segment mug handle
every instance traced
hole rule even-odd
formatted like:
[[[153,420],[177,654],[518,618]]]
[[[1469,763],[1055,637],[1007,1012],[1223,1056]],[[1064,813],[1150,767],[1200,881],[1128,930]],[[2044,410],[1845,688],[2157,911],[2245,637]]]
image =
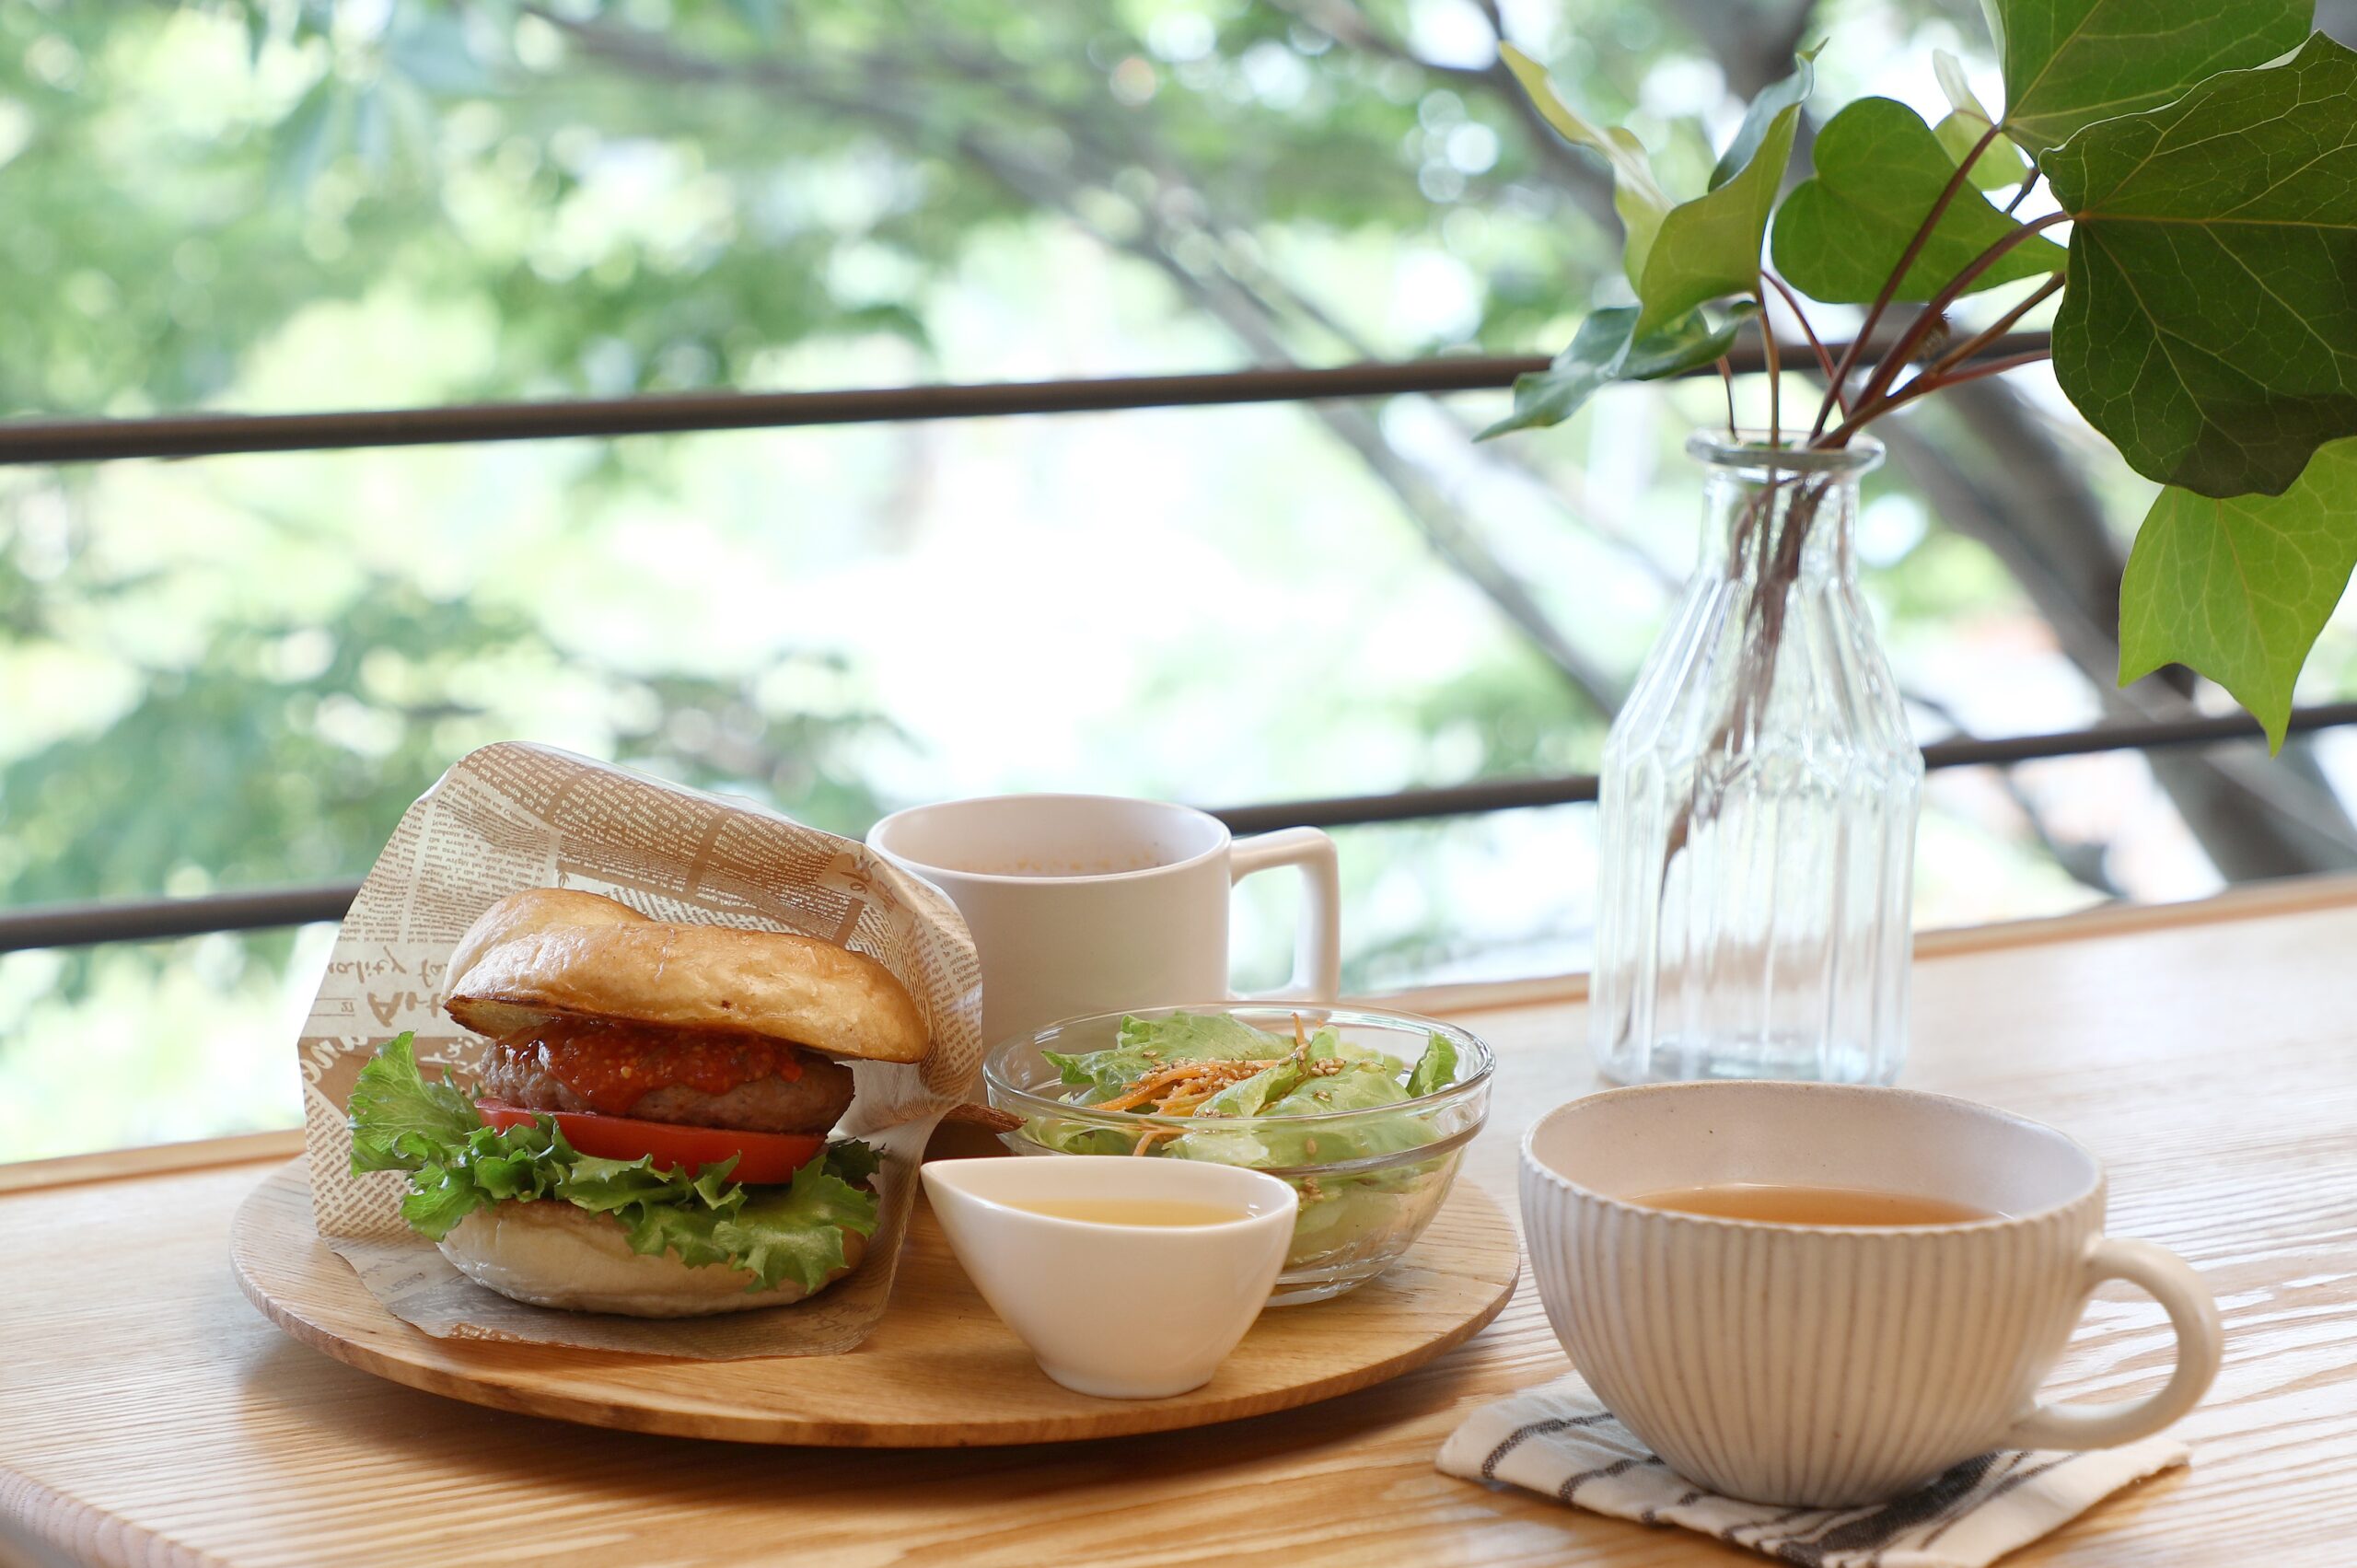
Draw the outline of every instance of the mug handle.
[[[1295,942],[1294,972],[1289,985],[1266,995],[1269,1000],[1331,1003],[1338,997],[1340,976],[1340,899],[1338,858],[1335,843],[1324,831],[1311,828],[1294,828],[1234,842],[1230,854],[1231,886],[1256,872],[1288,865],[1298,866],[1302,872],[1303,896]]]
[[[2222,1355],[2222,1327],[2212,1293],[2197,1273],[2177,1255],[2154,1245],[2130,1239],[2096,1238],[2086,1256],[2086,1288],[2107,1279],[2123,1279],[2140,1286],[2165,1309],[2176,1335],[2177,1355],[2170,1379],[2161,1390],[2142,1400],[2092,1404],[2039,1402],[2001,1439],[2001,1446],[2075,1450],[2112,1447],[2149,1435],[2185,1415],[2207,1391],[2219,1368]]]

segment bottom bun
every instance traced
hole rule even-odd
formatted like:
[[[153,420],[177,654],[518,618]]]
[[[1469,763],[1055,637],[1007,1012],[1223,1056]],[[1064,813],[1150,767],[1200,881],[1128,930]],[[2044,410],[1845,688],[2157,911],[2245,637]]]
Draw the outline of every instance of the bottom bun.
[[[470,1214],[437,1243],[441,1254],[475,1283],[516,1299],[546,1307],[654,1318],[702,1316],[789,1305],[811,1294],[791,1281],[765,1290],[749,1290],[756,1276],[746,1271],[714,1265],[690,1267],[669,1252],[644,1256],[633,1251],[620,1222],[561,1201],[505,1202]],[[851,1272],[863,1257],[867,1238],[847,1229],[842,1233],[846,1262],[820,1282],[819,1290]]]

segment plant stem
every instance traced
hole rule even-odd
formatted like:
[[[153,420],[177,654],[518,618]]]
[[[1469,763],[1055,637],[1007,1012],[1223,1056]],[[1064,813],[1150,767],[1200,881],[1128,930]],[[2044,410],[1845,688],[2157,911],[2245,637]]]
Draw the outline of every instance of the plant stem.
[[[2032,309],[2063,287],[2063,277],[2058,273],[2049,276],[2039,287],[1990,325],[1946,351],[1926,367],[1926,374],[1944,373],[1980,352],[2002,336]]]
[[[1832,359],[1815,331],[1799,300],[1788,285],[1772,273],[1763,270],[1761,275],[1764,281],[1777,291],[1794,315],[1829,384],[1834,386],[1837,401],[1845,416],[1848,412],[1847,401],[1841,399]]]
[[[2050,350],[2038,350],[1974,365],[1961,370],[1939,375],[1922,374],[1911,379],[1906,387],[1861,410],[1828,436],[1823,444],[1829,447],[1839,447],[1868,423],[1930,392],[1998,374],[2050,358]]]
[[[1714,726],[1707,749],[1725,760],[1756,740],[1756,729],[1771,696],[1791,593],[1796,584],[1806,540],[1823,501],[1839,481],[1830,475],[1781,477],[1772,473],[1769,481],[1747,499],[1735,527],[1731,567],[1739,575],[1753,575],[1742,627],[1743,646],[1730,704]],[[1689,846],[1695,825],[1714,816],[1716,807],[1703,798],[1699,782],[1678,805],[1665,836],[1660,876],[1664,889],[1678,855]],[[1792,490],[1780,529],[1777,526],[1777,503],[1788,485]]]
[[[1970,148],[1936,199],[1882,286],[1841,360],[1810,431],[1812,444],[1822,433],[1837,403],[1840,389],[1854,368],[1876,326],[1945,213],[1966,184],[1974,163],[2001,133],[1993,122]]]
[[[1759,307],[1759,319],[1771,399],[1769,424],[1769,445],[1771,449],[1781,448],[1781,410],[1780,359],[1774,326],[1767,307],[1764,292],[1755,287],[1754,300]]]
[[[1733,375],[1730,361],[1724,355],[1717,360],[1717,368],[1721,374],[1726,400],[1728,436],[1731,444],[1737,439],[1737,422],[1733,389]]]
[[[2034,168],[2003,209],[2005,215],[2011,215],[2022,205],[2041,180],[2039,174]]]
[[[2041,230],[2070,219],[2067,213],[2055,213],[2014,229],[1984,250],[1937,292],[1883,357],[1858,397],[1846,427],[1852,430],[1875,415],[1875,401],[1885,394],[1933,321],[1937,321],[1971,284],[2006,254]],[[1823,445],[1839,446],[1840,440],[1828,439]]]

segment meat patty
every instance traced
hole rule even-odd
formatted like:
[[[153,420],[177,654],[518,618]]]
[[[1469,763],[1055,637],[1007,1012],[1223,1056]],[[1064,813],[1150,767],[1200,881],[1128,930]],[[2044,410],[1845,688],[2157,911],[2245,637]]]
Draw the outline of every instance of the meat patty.
[[[488,1098],[534,1111],[596,1111],[675,1124],[778,1132],[825,1133],[838,1121],[853,1098],[853,1074],[844,1063],[809,1051],[770,1046],[789,1055],[789,1071],[767,1073],[720,1087],[727,1075],[714,1076],[712,1060],[728,1054],[707,1040],[681,1037],[677,1044],[639,1039],[629,1051],[582,1051],[580,1039],[528,1033],[494,1042],[485,1063],[482,1089]],[[697,1076],[702,1086],[679,1079]]]

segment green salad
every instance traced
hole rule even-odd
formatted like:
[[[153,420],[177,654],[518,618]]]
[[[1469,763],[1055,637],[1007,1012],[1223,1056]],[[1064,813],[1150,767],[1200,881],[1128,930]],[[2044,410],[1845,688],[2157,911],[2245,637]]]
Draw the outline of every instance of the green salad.
[[[1227,1015],[1177,1012],[1162,1017],[1124,1016],[1111,1048],[1083,1053],[1040,1052],[1059,1071],[1067,1103],[1099,1112],[1129,1111],[1165,1120],[1111,1128],[1095,1119],[1036,1117],[1023,1130],[1034,1143],[1062,1153],[1177,1157],[1272,1170],[1286,1176],[1300,1194],[1301,1207],[1288,1268],[1305,1268],[1340,1255],[1376,1249],[1422,1225],[1446,1183],[1450,1156],[1422,1161],[1388,1159],[1441,1140],[1429,1108],[1408,1109],[1408,1103],[1455,1083],[1458,1053],[1448,1038],[1434,1032],[1414,1063],[1344,1041],[1330,1026],[1309,1032],[1296,1016],[1293,1039],[1265,1031]],[[1376,1160],[1373,1169],[1295,1170]]]

